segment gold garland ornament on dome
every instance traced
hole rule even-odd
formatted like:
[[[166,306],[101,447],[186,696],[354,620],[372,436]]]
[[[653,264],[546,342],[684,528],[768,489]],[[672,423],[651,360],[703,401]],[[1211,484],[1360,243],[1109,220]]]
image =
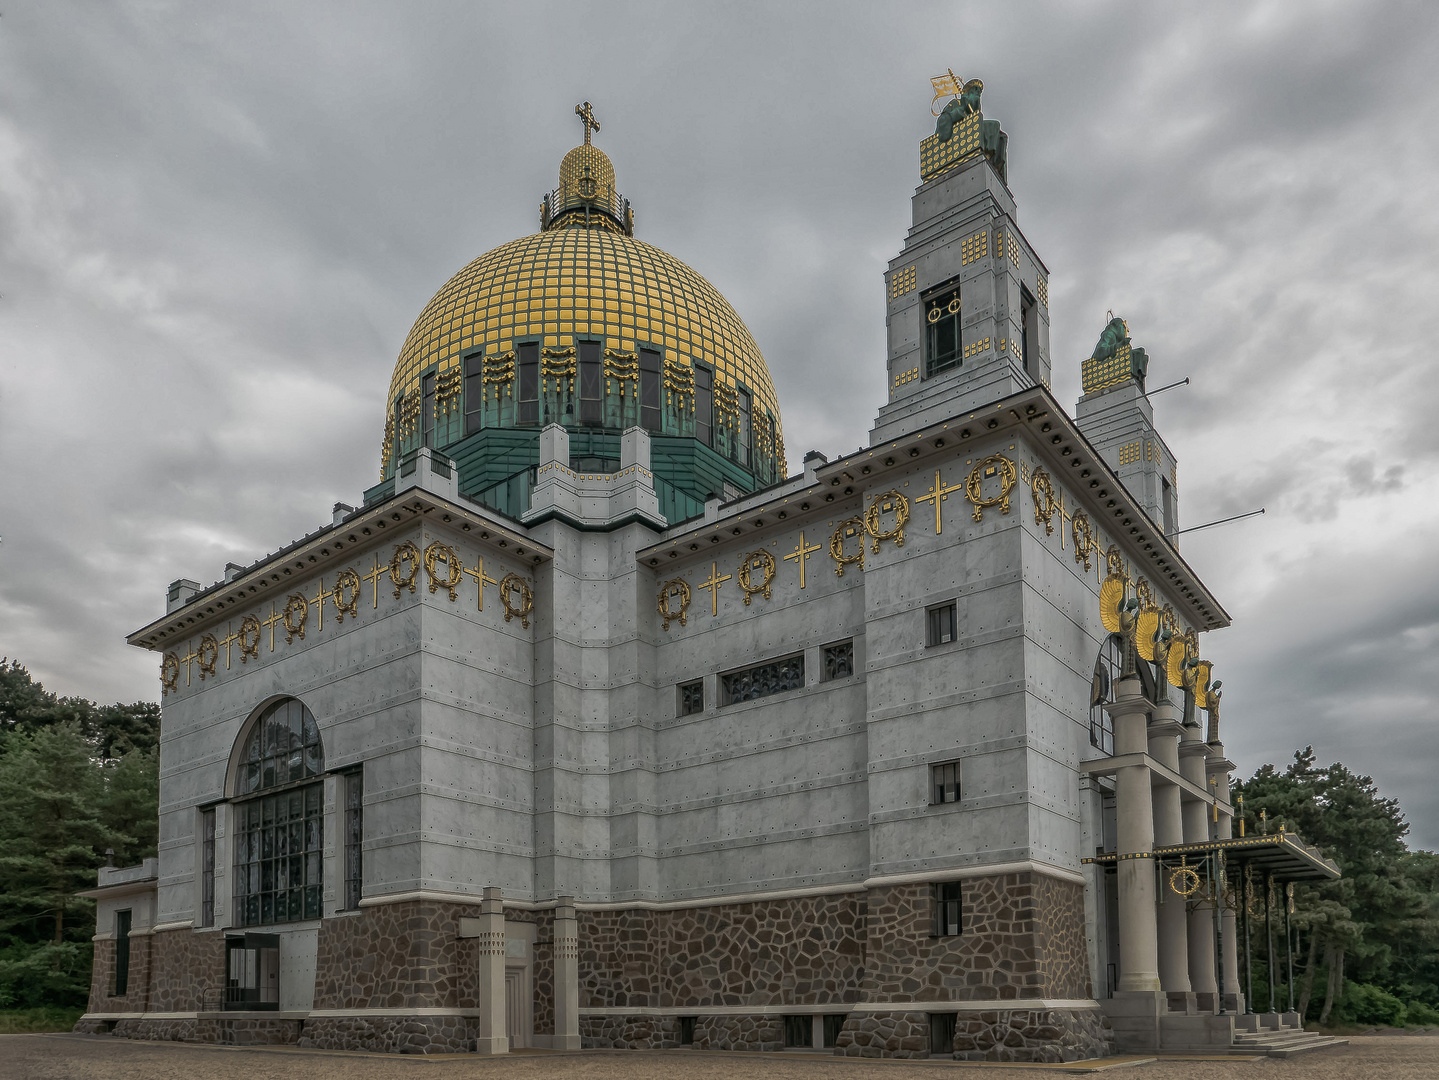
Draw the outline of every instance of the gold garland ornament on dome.
[[[201,682],[203,682],[207,675],[215,675],[220,646],[213,634],[207,633],[201,637],[196,653]]]
[[[179,667],[179,659],[172,651],[163,655],[161,667],[162,696],[178,689]]]
[[[258,660],[259,645],[261,634],[261,625],[257,617],[253,615],[247,615],[241,621],[238,638],[241,654],[241,661],[244,665],[252,656]]]
[[[873,540],[872,552],[879,553],[881,541],[892,540],[896,547],[902,547],[904,543],[904,531],[910,516],[910,507],[908,498],[897,490],[891,490],[875,496],[865,514],[864,523],[866,530]],[[895,522],[892,528],[883,532],[881,528],[883,514],[894,513]]]
[[[496,386],[496,402],[499,400],[501,386],[505,386],[505,392],[509,394],[515,373],[515,354],[513,349],[505,352],[484,358],[482,382],[485,387]],[[488,390],[484,393],[488,399]]]
[[[436,541],[427,546],[424,555],[424,563],[427,576],[429,592],[433,594],[441,589],[447,590],[451,602],[457,600],[457,588],[463,578],[463,562],[453,547]],[[445,573],[443,577],[439,574],[437,567],[442,561],[445,566]]]
[[[626,393],[626,383],[635,383],[639,377],[638,355],[635,351],[626,352],[605,348],[604,375],[607,381],[606,392],[612,392],[608,381],[612,380],[620,382],[619,392],[622,398]]]
[[[771,586],[776,573],[776,562],[770,553],[761,549],[748,554],[741,563],[738,570],[738,581],[744,593],[744,604],[749,607],[753,594],[762,593],[765,599],[771,599]],[[754,571],[760,571],[762,576],[760,582],[756,584],[753,577]]]
[[[436,396],[441,412],[446,415],[459,408],[462,382],[462,369],[458,366],[452,366],[440,373],[436,382]]]
[[[1075,552],[1075,563],[1083,562],[1085,571],[1091,570],[1091,558],[1097,546],[1092,525],[1087,514],[1081,511],[1076,511],[1071,520],[1071,531]]]
[[[342,623],[347,614],[357,619],[358,602],[361,590],[361,579],[353,569],[344,569],[338,574],[332,596],[336,612],[336,623]]]
[[[499,587],[500,596],[505,612],[504,618],[507,623],[517,616],[521,619],[522,628],[528,629],[528,617],[533,609],[533,593],[527,581],[516,574],[510,572],[501,581]],[[517,590],[519,595],[519,604],[512,602],[511,594]]]
[[[1196,870],[1187,865],[1187,856],[1182,856],[1180,866],[1171,871],[1169,878],[1169,885],[1172,891],[1181,896],[1187,898],[1198,892],[1202,884],[1200,876]]]
[[[1002,514],[1008,514],[1010,510],[1009,500],[1017,481],[1014,464],[1003,455],[995,454],[982,459],[971,471],[965,485],[966,497],[974,506],[973,517],[976,522],[982,521],[983,509],[999,505]],[[1000,493],[991,497],[984,497],[982,489],[982,481],[997,477],[1000,481]]]
[[[663,583],[659,591],[657,601],[657,610],[663,621],[663,630],[668,631],[672,621],[678,621],[681,626],[687,625],[687,612],[692,596],[690,586],[684,579],[676,578]],[[671,606],[671,599],[678,599],[678,610]]]
[[[1049,474],[1041,467],[1036,466],[1030,478],[1030,484],[1034,503],[1035,525],[1044,524],[1047,536],[1053,532],[1053,519],[1057,506],[1053,485]]]
[[[860,569],[864,570],[865,543],[866,527],[863,518],[855,517],[840,523],[830,538],[829,547],[830,553],[836,564],[835,575],[842,578],[846,566],[858,563]],[[852,555],[846,553],[845,542],[858,537],[860,542],[858,552]]]
[[[415,590],[415,584],[421,564],[421,556],[419,550],[414,543],[407,541],[396,546],[389,566],[389,570],[394,589],[394,598],[399,599],[403,589],[407,588],[413,594]]]
[[[306,627],[309,610],[308,600],[302,595],[297,593],[289,596],[283,614],[283,624],[286,630],[286,643],[290,644],[297,635],[302,641],[305,637]]]

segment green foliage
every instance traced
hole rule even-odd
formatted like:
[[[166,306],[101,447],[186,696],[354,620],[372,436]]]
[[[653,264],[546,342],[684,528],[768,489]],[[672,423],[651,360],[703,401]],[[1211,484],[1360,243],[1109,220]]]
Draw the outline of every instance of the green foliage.
[[[1420,1001],[1411,1001],[1406,1004],[1407,1020],[1407,1026],[1434,1026],[1439,1025],[1439,1010],[1432,1007]]]
[[[56,697],[43,689],[18,662],[0,662],[0,1007],[84,1007],[88,996],[93,947],[94,903],[74,894],[94,886],[107,849],[114,848],[117,865],[130,865],[155,854],[158,823],[158,708],[151,703],[99,707],[85,699]]]
[[[71,1031],[83,1012],[81,1008],[38,1007],[19,1010],[0,1011],[0,1034],[15,1034]]]
[[[1347,983],[1339,1013],[1343,1019],[1356,1024],[1370,1024],[1403,1027],[1407,1019],[1405,1006],[1398,998],[1381,988],[1368,984]]]

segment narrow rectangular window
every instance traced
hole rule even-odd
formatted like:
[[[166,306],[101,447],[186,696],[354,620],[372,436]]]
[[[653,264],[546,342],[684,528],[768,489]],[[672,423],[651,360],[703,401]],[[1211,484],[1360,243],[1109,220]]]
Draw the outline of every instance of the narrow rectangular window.
[[[813,1041],[813,1017],[806,1015],[801,1016],[784,1016],[784,1046],[789,1047],[812,1047]]]
[[[935,917],[935,927],[934,932],[936,936],[957,936],[962,932],[961,909],[961,882],[947,882],[934,885]]]
[[[847,641],[824,647],[823,652],[823,677],[825,681],[847,678],[854,674],[853,641]]]
[[[346,911],[359,909],[363,880],[363,773],[358,771],[343,776],[344,795],[343,837],[344,841],[344,904]]]
[[[697,1016],[678,1017],[679,1027],[679,1045],[690,1046],[694,1044]]]
[[[641,426],[649,431],[662,431],[661,394],[661,353],[650,349],[639,349],[640,377]]]
[[[704,711],[704,687],[703,680],[696,680],[679,686],[680,698],[680,716],[696,714]]]
[[[835,1048],[838,1044],[838,1039],[847,1018],[846,1014],[832,1014],[823,1016],[823,1032],[824,1048]]]
[[[930,1055],[951,1055],[954,1051],[954,1039],[957,1013],[940,1013],[938,1014],[929,1014],[930,1040]]]
[[[1171,537],[1176,529],[1177,506],[1173,487],[1167,478],[1161,477],[1162,510],[1163,526],[1166,538]]]
[[[960,797],[960,762],[956,761],[931,766],[931,805],[937,805],[957,802]]]
[[[738,393],[738,433],[737,438],[740,464],[746,467],[751,467],[753,434],[752,415],[752,397],[748,391],[741,389]]]
[[[1032,327],[1035,317],[1035,301],[1026,288],[1021,288],[1021,318],[1020,322],[1021,340],[1021,359],[1024,370],[1032,376],[1038,375],[1031,362],[1032,355],[1031,351],[1033,343]]]
[[[520,344],[517,349],[519,361],[518,366],[519,393],[518,398],[518,423],[522,425],[538,425],[539,418],[539,343],[532,342]]]
[[[464,384],[465,436],[470,435],[480,430],[483,425],[484,384],[483,379],[484,356],[481,352],[464,358]]]
[[[603,421],[603,385],[600,342],[594,341],[583,341],[578,344],[579,361],[580,425],[599,428]]]
[[[804,655],[800,653],[743,670],[721,675],[722,704],[733,704],[802,688],[805,684],[805,672]]]
[[[130,956],[130,934],[132,922],[132,910],[116,911],[114,918],[115,958],[114,978],[112,996],[123,996],[127,993]]]
[[[925,298],[924,307],[926,322],[925,375],[929,377],[960,365],[962,359],[961,338],[961,308],[960,289],[957,281],[939,288]]]
[[[215,830],[216,812],[213,807],[200,812],[200,853],[201,899],[200,926],[214,926],[215,875]]]
[[[422,445],[432,448],[435,444],[435,392],[436,380],[434,372],[430,372],[422,377]]]
[[[956,639],[956,603],[951,603],[927,609],[927,646],[931,647],[952,642]]]
[[[711,370],[700,365],[695,365],[694,372],[695,394],[695,438],[707,445],[713,446],[713,374]]]

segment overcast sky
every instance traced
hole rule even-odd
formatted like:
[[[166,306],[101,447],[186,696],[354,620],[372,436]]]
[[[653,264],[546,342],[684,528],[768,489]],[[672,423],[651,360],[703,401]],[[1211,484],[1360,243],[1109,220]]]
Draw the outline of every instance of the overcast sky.
[[[1006,128],[1020,226],[1049,267],[1055,393],[1068,404],[1079,396],[1079,370],[1112,307],[1149,353],[1151,386],[1188,375],[1194,384],[1155,398],[1157,425],[1178,458],[1182,525],[1266,506],[1267,516],[1184,537],[1183,551],[1234,617],[1234,627],[1200,639],[1225,687],[1226,742],[1243,775],[1312,742],[1322,763],[1341,759],[1403,801],[1415,846],[1439,846],[1439,560],[1435,560],[1439,205],[1437,195],[1439,6],[1427,4],[605,4],[83,4],[10,2],[0,21],[0,651],[21,660],[52,690],[104,700],[156,697],[157,659],[122,638],[162,612],[164,585],[181,576],[206,582],[314,528],[376,480],[389,373],[413,318],[453,272],[481,252],[535,229],[538,202],[580,134],[574,103],[591,100],[640,235],[707,275],[746,320],[774,372],[793,469],[809,447],[840,454],[861,446],[884,395],[884,266],[903,243],[936,71],[985,80],[984,111]]]

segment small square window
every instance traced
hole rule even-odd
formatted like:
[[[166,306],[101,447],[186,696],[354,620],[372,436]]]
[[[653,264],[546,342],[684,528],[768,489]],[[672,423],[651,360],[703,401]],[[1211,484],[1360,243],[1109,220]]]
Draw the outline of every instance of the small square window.
[[[847,678],[854,674],[854,653],[852,640],[824,647],[823,653],[823,669],[825,681]]]
[[[927,609],[927,646],[931,647],[952,642],[956,639],[956,604],[952,602]]]
[[[935,917],[934,936],[957,936],[962,932],[961,907],[961,884],[957,882],[947,882],[934,885]]]
[[[685,716],[704,712],[704,687],[703,680],[697,680],[685,684],[681,684],[679,688],[680,696],[680,715]]]
[[[941,1013],[937,1014],[929,1014],[930,1042],[930,1055],[949,1055],[954,1053],[954,1037],[957,1017],[955,1013]]]
[[[679,1044],[685,1046],[692,1046],[694,1042],[697,1017],[687,1016],[678,1018],[679,1026]]]
[[[783,1017],[784,1027],[784,1043],[786,1047],[813,1047],[813,1017],[808,1015],[788,1016]]]
[[[931,765],[931,805],[959,802],[961,792],[960,779],[960,761]]]

